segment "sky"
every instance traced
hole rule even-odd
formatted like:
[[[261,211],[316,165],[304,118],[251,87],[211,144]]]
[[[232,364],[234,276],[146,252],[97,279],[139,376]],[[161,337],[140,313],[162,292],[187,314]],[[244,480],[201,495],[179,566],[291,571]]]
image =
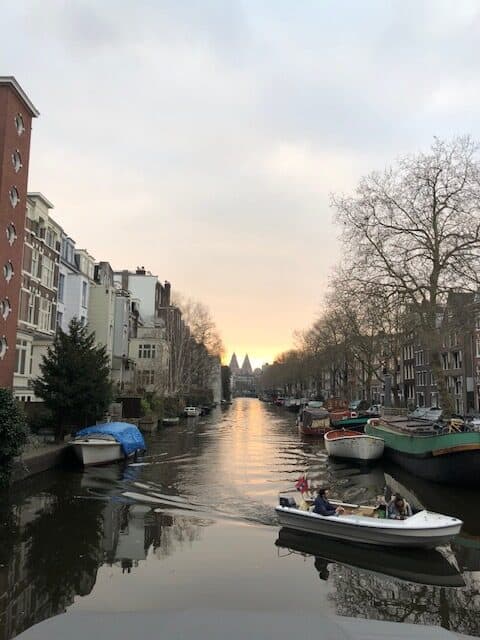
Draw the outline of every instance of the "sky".
[[[351,193],[362,175],[389,165],[402,155],[428,149],[434,136],[447,138],[467,132],[480,139],[480,2],[465,0],[362,0],[155,0],[21,0],[3,5],[0,75],[14,75],[42,114],[34,123],[28,189],[42,192],[55,206],[53,215],[80,247],[117,269],[143,266],[172,284],[173,290],[207,304],[224,339],[227,362],[233,350],[241,361],[247,351],[255,367],[293,345],[292,332],[308,327],[320,312],[329,277],[342,252],[330,202],[331,193]]]

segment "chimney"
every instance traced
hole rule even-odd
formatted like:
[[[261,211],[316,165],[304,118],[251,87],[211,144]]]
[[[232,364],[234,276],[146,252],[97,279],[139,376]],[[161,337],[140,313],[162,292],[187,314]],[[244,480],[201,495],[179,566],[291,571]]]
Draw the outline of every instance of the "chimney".
[[[171,300],[171,284],[167,281],[165,281],[164,286],[164,304],[161,306],[166,306],[166,307],[170,306]]]
[[[128,270],[124,270],[122,271],[121,280],[121,285],[123,290],[128,291],[129,287],[129,272]]]
[[[137,267],[136,271],[136,275],[144,275],[146,274],[145,267],[143,266],[139,267]]]

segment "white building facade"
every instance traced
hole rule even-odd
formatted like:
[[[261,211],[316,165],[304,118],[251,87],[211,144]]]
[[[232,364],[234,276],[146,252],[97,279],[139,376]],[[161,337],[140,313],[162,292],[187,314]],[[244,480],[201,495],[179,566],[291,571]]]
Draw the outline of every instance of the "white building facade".
[[[31,383],[32,379],[40,375],[40,365],[42,357],[53,342],[56,329],[56,311],[62,229],[51,217],[50,212],[53,206],[49,200],[40,193],[28,193],[22,270],[22,280],[16,344],[16,355],[13,388],[15,397],[26,402],[36,400]]]

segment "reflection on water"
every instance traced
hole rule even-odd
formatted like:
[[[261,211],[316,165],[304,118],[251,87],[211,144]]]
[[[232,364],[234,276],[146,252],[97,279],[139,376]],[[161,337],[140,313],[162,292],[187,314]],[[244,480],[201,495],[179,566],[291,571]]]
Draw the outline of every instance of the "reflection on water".
[[[133,479],[132,469],[123,474],[119,466],[88,470],[83,474],[70,474],[60,480],[48,473],[44,489],[33,495],[23,495],[23,488],[16,501],[3,503],[0,515],[2,522],[0,542],[0,640],[8,640],[36,623],[65,611],[74,601],[74,597],[88,595],[95,585],[98,568],[103,564],[121,567],[122,573],[130,573],[140,562],[145,560],[150,549],[159,560],[185,544],[191,544],[199,538],[201,529],[205,522],[155,511],[151,507],[123,502],[118,499],[118,489]]]
[[[83,472],[56,471],[34,478],[0,499],[0,640],[8,640],[33,625],[84,601],[112,604],[121,600],[126,580],[129,585],[129,606],[133,610],[148,600],[157,611],[179,589],[193,606],[206,600],[231,606],[275,606],[302,610],[309,602],[313,612],[324,606],[342,615],[442,625],[453,630],[480,636],[480,514],[473,507],[478,492],[463,492],[416,479],[395,467],[378,465],[368,468],[328,460],[321,441],[300,438],[296,430],[293,415],[255,400],[239,399],[228,410],[214,412],[206,419],[188,420],[149,437],[148,453],[141,464],[88,469]],[[314,484],[330,484],[332,495],[351,502],[367,502],[382,493],[386,485],[405,494],[414,504],[458,516],[465,521],[464,531],[452,548],[418,553],[364,548],[315,538],[278,528],[273,508],[279,491],[292,487],[299,474],[307,470]],[[168,590],[152,595],[152,584]],[[252,584],[262,585],[253,600]],[[228,556],[227,566],[216,558]],[[288,586],[295,575],[295,590]]]

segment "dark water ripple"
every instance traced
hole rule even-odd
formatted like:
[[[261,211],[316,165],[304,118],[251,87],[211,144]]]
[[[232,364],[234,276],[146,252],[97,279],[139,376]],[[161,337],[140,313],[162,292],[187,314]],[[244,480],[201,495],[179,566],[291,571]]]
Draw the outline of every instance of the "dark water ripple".
[[[367,469],[327,459],[322,440],[302,439],[295,428],[295,417],[285,411],[250,399],[238,399],[226,410],[217,409],[207,418],[189,419],[148,437],[148,453],[140,462],[124,467],[117,465],[77,471],[55,471],[32,479],[0,499],[0,640],[7,640],[48,617],[74,607],[91,607],[97,610],[167,609],[178,605],[172,594],[195,607],[214,602],[229,608],[252,607],[318,611],[319,607],[345,615],[440,625],[453,630],[480,636],[480,520],[477,490],[463,491],[433,485],[412,477],[396,467],[378,465]],[[306,471],[313,485],[330,485],[332,495],[350,502],[368,502],[383,492],[386,485],[399,489],[416,505],[456,515],[466,521],[462,536],[453,547],[424,554],[373,551],[279,532],[274,510],[280,492],[292,488],[299,475]],[[130,587],[126,593],[124,583],[128,577]]]

